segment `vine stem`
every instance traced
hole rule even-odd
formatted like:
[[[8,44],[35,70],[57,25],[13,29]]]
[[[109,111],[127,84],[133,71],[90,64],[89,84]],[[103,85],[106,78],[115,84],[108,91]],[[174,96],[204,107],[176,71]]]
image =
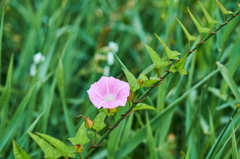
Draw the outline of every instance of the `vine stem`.
[[[237,12],[230,17],[225,23],[219,25],[218,28],[217,28],[206,37],[203,40],[203,41],[197,44],[196,44],[194,48],[189,51],[191,52],[187,52],[189,57],[189,55],[190,55],[212,36],[218,32],[216,31],[218,31],[227,24],[238,15],[239,15],[240,12],[239,11]],[[102,137],[97,143],[97,145],[101,144],[107,137],[111,132],[114,129],[109,129]],[[116,122],[113,126],[114,127],[116,127],[123,119],[124,121],[125,116],[121,116]],[[139,101],[143,99],[148,93],[148,92],[154,88],[155,87],[151,87],[150,90],[145,91],[143,95],[139,98]],[[171,72],[167,71],[166,71],[161,77],[160,79],[164,80]],[[127,114],[131,112],[132,110],[137,104],[133,104],[126,112],[125,114]],[[86,159],[92,155],[94,151],[95,150],[92,150],[83,158]],[[219,140],[218,144],[220,142]],[[219,139],[221,139],[220,137]]]

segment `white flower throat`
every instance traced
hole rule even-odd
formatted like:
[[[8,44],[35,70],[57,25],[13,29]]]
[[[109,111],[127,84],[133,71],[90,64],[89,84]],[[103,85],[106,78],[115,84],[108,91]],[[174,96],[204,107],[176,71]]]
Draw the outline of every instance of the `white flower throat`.
[[[106,79],[106,85],[107,93],[104,98],[104,101],[107,102],[111,101],[115,101],[116,99],[115,95],[110,94],[109,92],[109,88],[107,78]]]

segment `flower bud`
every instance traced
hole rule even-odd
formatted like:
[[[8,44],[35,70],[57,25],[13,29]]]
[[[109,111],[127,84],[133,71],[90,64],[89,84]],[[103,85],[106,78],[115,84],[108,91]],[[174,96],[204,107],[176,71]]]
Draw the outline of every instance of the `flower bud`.
[[[91,129],[94,124],[94,122],[90,119],[85,116],[84,115],[85,123],[85,127],[87,127]]]
[[[144,81],[140,78],[138,78],[137,82],[142,88],[145,84]]]
[[[79,144],[78,144],[74,146],[77,152],[82,152],[83,150],[83,146]]]

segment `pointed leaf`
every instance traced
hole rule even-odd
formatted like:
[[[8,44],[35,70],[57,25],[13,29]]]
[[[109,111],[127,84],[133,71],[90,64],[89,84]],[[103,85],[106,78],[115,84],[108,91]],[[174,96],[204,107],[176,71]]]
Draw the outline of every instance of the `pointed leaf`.
[[[218,68],[221,67],[222,69],[220,71],[223,77],[227,83],[231,90],[238,102],[239,104],[240,102],[240,93],[238,89],[237,85],[231,76],[229,72],[226,67],[221,64],[218,62],[217,61]]]
[[[56,159],[62,156],[62,155],[58,150],[51,146],[48,142],[36,135],[30,132],[27,132],[31,137],[39,146],[42,150],[44,154],[44,157],[47,158],[54,158]]]
[[[240,10],[240,4],[238,2],[237,4],[239,8],[239,12]]]
[[[97,131],[99,131],[103,129],[106,125],[104,121],[106,116],[105,113],[101,112],[99,112],[99,114],[95,117],[94,121],[94,125],[91,127]]]
[[[175,17],[176,21],[177,20],[184,32],[187,37],[188,41],[192,41],[197,40],[197,38],[189,34],[189,33],[183,24]]]
[[[199,33],[210,32],[210,29],[208,28],[203,28],[198,22],[192,14],[188,8],[187,9],[188,11],[191,17],[191,18],[193,21],[199,32]]]
[[[210,23],[220,23],[217,21],[212,19],[205,8],[204,7],[199,0],[198,1],[205,16],[209,24]]]
[[[61,152],[61,153],[64,157],[68,157],[75,158],[76,154],[75,156],[76,151],[74,146],[67,146],[66,144],[59,140],[50,136],[45,134],[37,133],[37,134],[46,140],[51,144],[59,151]]]
[[[170,91],[171,91],[173,87],[176,87],[174,86],[178,83],[177,82],[180,75],[179,73],[175,73],[170,75],[171,78],[169,82],[168,83],[168,84],[166,88],[165,96],[167,96]]]
[[[144,81],[146,85],[150,87],[151,86],[156,83],[160,81],[160,79],[151,79],[150,77],[150,80]]]
[[[232,124],[232,159],[239,159],[238,154],[237,144],[235,134],[234,126],[233,122],[231,122]]]
[[[217,0],[215,0],[215,1],[221,10],[223,14],[233,14],[233,12],[231,11],[227,11],[225,7]]]
[[[140,78],[144,81],[145,81],[149,80],[147,76],[143,74],[140,74],[139,78]]]
[[[156,68],[159,69],[164,66],[168,66],[170,64],[167,62],[163,61],[160,57],[152,48],[147,45],[143,43],[147,49],[147,51],[148,51],[153,62]]]
[[[0,109],[6,104],[4,103],[8,103],[10,95],[11,85],[12,74],[13,64],[13,57],[12,55],[8,70],[6,82],[6,85],[3,92],[2,93],[0,99]]]
[[[87,136],[87,127],[85,127],[85,123],[83,122],[77,132],[75,136],[76,137],[70,138],[67,139],[70,140],[73,145],[75,145],[79,144],[83,146],[85,144],[89,142],[89,138]]]
[[[190,153],[190,146],[192,145],[190,145],[187,152],[185,159],[189,159]]]
[[[18,145],[13,139],[13,150],[15,159],[33,159]]]
[[[141,110],[145,109],[156,110],[155,107],[142,103],[138,103],[137,106],[134,107],[133,110]]]
[[[156,36],[163,47],[166,53],[168,58],[171,59],[176,60],[180,59],[177,57],[181,54],[179,52],[175,51],[171,51],[170,49],[163,41],[158,35],[154,33],[155,35]]]
[[[2,151],[6,144],[9,140],[12,140],[13,136],[21,122],[22,115],[28,103],[31,98],[36,85],[35,83],[30,89],[27,94],[21,102],[18,107],[8,124],[6,128],[5,129],[4,133],[0,139],[0,152]]]
[[[124,69],[123,70],[127,78],[128,82],[128,84],[129,84],[132,91],[134,92],[140,88],[140,86],[138,84],[136,79],[132,73]]]
[[[176,73],[174,72],[178,71],[183,75],[187,75],[187,72],[184,68],[184,67],[188,53],[186,53],[183,58],[174,65],[171,66],[170,71],[171,72]]]

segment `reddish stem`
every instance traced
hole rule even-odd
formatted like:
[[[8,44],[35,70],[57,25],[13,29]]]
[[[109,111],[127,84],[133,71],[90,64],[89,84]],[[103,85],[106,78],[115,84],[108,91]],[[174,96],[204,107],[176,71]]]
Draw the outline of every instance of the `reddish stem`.
[[[92,148],[95,148],[101,146],[101,145],[103,142],[103,141],[98,145],[93,145],[88,149],[88,153]]]

